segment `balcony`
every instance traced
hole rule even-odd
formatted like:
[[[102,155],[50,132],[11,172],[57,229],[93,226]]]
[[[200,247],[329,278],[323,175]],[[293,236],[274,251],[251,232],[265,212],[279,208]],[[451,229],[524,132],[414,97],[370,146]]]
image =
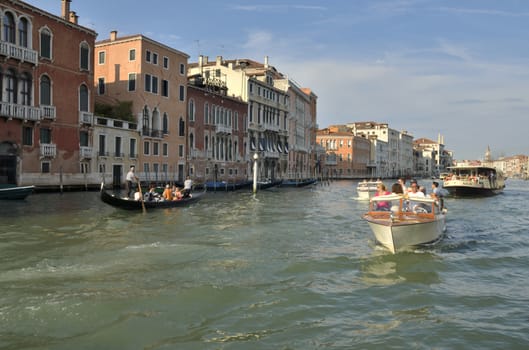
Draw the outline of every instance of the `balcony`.
[[[37,51],[33,50],[10,43],[4,41],[0,41],[0,54],[9,58],[13,58],[18,60],[22,62],[28,62],[37,65],[38,61],[38,55]]]
[[[55,158],[57,150],[56,149],[56,144],[48,144],[42,143],[44,144],[40,144],[40,158]]]
[[[271,130],[269,131],[279,132],[279,126],[272,123],[264,123],[263,125],[265,130]]]
[[[217,134],[221,134],[230,135],[232,132],[232,128],[231,126],[223,125],[216,125],[216,130]]]
[[[6,102],[0,102],[0,115],[10,118],[14,118],[24,120],[37,121],[41,120],[41,113],[40,108],[12,103]]]
[[[79,111],[79,118],[80,124],[84,124],[93,125],[93,119],[94,121],[93,113],[85,111]]]
[[[146,128],[143,128],[142,131],[142,135],[145,136],[156,138],[163,138],[164,134],[163,130],[159,130]]]
[[[80,156],[81,160],[84,159],[91,159],[93,156],[93,148],[91,147],[85,146],[81,146],[80,149]]]
[[[42,106],[40,107],[41,113],[41,118],[44,119],[55,120],[56,118],[56,107],[54,106]]]

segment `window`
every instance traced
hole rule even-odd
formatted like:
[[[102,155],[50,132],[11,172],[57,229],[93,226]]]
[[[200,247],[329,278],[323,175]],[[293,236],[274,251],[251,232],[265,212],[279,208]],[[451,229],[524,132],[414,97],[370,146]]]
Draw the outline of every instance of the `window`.
[[[128,78],[128,91],[135,91],[136,87],[136,73],[129,73]]]
[[[180,73],[181,75],[185,75],[185,66],[182,62],[180,65]]]
[[[15,44],[15,25],[14,16],[10,12],[6,12],[3,19],[3,34],[2,39],[7,42],[10,43]]]
[[[137,157],[136,148],[136,139],[130,139],[129,148],[130,156],[131,158],[135,158]]]
[[[146,141],[144,143],[144,155],[149,155],[150,153],[150,142]]]
[[[4,94],[4,101],[7,102],[13,103],[17,103],[17,96],[16,92],[17,86],[16,73],[13,69],[8,69],[4,77],[3,78]]]
[[[51,82],[48,76],[44,75],[41,77],[40,84],[40,104],[50,106],[52,101],[51,100]]]
[[[99,153],[98,151],[99,156],[106,156],[106,135],[102,134],[100,134],[99,137]]]
[[[204,124],[208,124],[209,122],[209,104],[206,102],[204,105]]]
[[[26,146],[32,146],[33,144],[33,128],[28,126],[24,126],[22,130],[22,144]]]
[[[105,64],[105,53],[107,52],[103,51],[100,51],[98,55],[98,63],[101,65]]]
[[[51,32],[47,29],[45,28],[41,30],[40,35],[40,55],[42,58],[51,59],[52,57],[52,39]]]
[[[152,56],[152,64],[157,65],[158,63],[158,55],[157,53],[153,53]]]
[[[87,147],[89,144],[89,135],[87,131],[81,131],[80,134],[80,146],[83,147]]]
[[[167,113],[164,113],[163,116],[162,124],[162,128],[163,134],[168,134],[168,117]]]
[[[179,124],[179,136],[185,136],[185,123],[182,117],[180,117]]]
[[[115,157],[121,157],[123,156],[121,152],[122,137],[116,136],[115,139]]]
[[[179,157],[183,157],[184,155],[184,149],[183,145],[179,145],[178,147],[179,151]]]
[[[136,55],[136,50],[134,49],[130,49],[129,52],[129,61],[135,61]]]
[[[152,81],[151,92],[154,94],[158,94],[158,77],[154,76],[152,76]]]
[[[162,93],[161,91],[162,96],[167,97],[169,97],[169,84],[167,80],[162,80]]]
[[[179,90],[179,100],[181,101],[185,101],[185,87],[182,85],[180,85]]]
[[[193,99],[191,99],[189,100],[188,113],[188,118],[190,122],[195,120],[195,104]]]
[[[89,70],[89,60],[90,50],[88,45],[86,42],[82,42],[80,46],[80,69],[83,70]]]
[[[145,104],[143,111],[143,128],[144,130],[148,130],[150,128],[150,124],[149,111],[147,106]]]
[[[167,143],[163,143],[162,146],[162,155],[167,157],[168,155],[168,145]]]
[[[104,78],[99,78],[98,81],[98,94],[100,95],[104,95],[105,93],[105,82]]]
[[[145,91],[150,92],[151,92],[151,78],[152,78],[150,74],[145,74]]]
[[[32,81],[31,77],[28,73],[24,73],[21,75],[19,87],[20,91],[20,99],[19,104],[30,106],[31,104],[31,91]]]
[[[159,143],[157,142],[153,142],[153,154],[154,156],[158,156],[159,154]]]
[[[44,173],[50,173],[50,162],[42,162],[41,165],[41,172]]]
[[[88,112],[89,111],[88,107],[89,105],[88,101],[89,99],[88,94],[88,90],[87,86],[83,84],[83,85],[80,86],[79,93],[79,110]]]
[[[40,128],[40,144],[51,144],[51,129],[42,127],[44,128]]]
[[[150,50],[146,50],[146,62],[151,62],[151,52]]]
[[[163,67],[166,69],[170,68],[169,67],[169,58],[165,56],[163,58]]]
[[[150,170],[149,163],[144,163],[144,172],[148,174],[149,172],[150,174]]]
[[[28,22],[26,18],[21,18],[19,22],[18,28],[19,34],[19,46],[21,46],[27,48],[28,46]]]

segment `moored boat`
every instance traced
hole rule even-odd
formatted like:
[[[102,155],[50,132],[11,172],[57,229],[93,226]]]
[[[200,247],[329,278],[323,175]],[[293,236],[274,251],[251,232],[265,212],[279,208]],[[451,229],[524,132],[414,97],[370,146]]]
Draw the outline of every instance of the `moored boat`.
[[[443,186],[452,196],[491,196],[501,193],[505,187],[505,178],[502,172],[494,167],[480,166],[461,165],[459,166],[449,167],[450,174],[446,176],[443,181]]]
[[[283,180],[269,180],[267,181],[258,181],[257,184],[257,189],[259,189],[261,190],[270,188],[274,187],[279,186],[282,184]],[[252,182],[252,186],[253,188],[253,184]]]
[[[24,199],[31,194],[34,190],[36,186],[25,186],[3,185],[0,189],[0,200],[20,200]]]
[[[224,181],[211,181],[204,183],[204,188],[208,191],[233,191],[242,189],[247,188],[251,188],[252,184],[252,182],[250,181],[234,182],[233,183]]]
[[[108,193],[101,185],[100,197],[103,202],[115,207],[127,210],[157,209],[162,208],[185,207],[200,200],[204,192],[192,193],[189,197],[178,200],[143,201],[120,197],[114,194]]]
[[[358,184],[357,189],[358,198],[367,200],[374,196],[374,195],[377,191],[377,186],[382,182],[380,181],[370,181],[364,180]]]
[[[378,243],[395,253],[414,247],[423,245],[432,244],[440,240],[446,230],[446,209],[439,205],[438,201],[431,198],[413,198],[413,208],[409,208],[410,202],[404,197],[400,195],[392,194],[385,196],[378,196],[371,198],[369,206],[369,211],[363,214],[362,218],[367,221]],[[390,211],[377,210],[378,204],[385,201],[391,209]]]
[[[317,183],[317,179],[309,178],[307,179],[298,179],[300,180],[295,179],[291,179],[283,180],[279,186],[277,187],[303,187]]]

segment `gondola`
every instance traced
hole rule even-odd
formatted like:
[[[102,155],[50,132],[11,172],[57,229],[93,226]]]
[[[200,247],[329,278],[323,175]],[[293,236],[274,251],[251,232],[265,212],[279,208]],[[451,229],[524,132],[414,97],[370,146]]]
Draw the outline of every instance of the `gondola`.
[[[185,207],[200,200],[204,193],[202,192],[192,193],[190,197],[184,198],[180,200],[164,201],[142,201],[130,199],[122,198],[115,195],[107,192],[102,184],[100,193],[100,197],[103,202],[115,207],[127,210],[142,210],[144,206],[146,210],[153,209],[169,208],[178,207]]]
[[[5,199],[10,200],[16,199],[14,200],[20,200],[24,199],[34,191],[35,186],[19,186],[21,187],[6,185],[4,186],[0,185],[0,201]]]
[[[317,179],[313,179],[309,178],[310,179],[303,179],[297,180],[293,179],[283,180],[281,184],[277,186],[280,187],[303,187],[317,183]]]

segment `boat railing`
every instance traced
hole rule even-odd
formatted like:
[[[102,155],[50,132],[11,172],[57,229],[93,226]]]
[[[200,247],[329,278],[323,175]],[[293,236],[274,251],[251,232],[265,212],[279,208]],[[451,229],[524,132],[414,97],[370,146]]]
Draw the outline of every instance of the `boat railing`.
[[[406,194],[405,196],[394,194],[371,197],[369,205],[369,213],[373,218],[386,219],[390,217],[399,218],[400,220],[417,218],[420,219],[434,219],[435,215],[439,213],[439,203],[436,199],[428,197],[423,198],[419,197],[415,197],[409,198]],[[380,209],[378,205],[381,202],[385,202],[390,204]]]

